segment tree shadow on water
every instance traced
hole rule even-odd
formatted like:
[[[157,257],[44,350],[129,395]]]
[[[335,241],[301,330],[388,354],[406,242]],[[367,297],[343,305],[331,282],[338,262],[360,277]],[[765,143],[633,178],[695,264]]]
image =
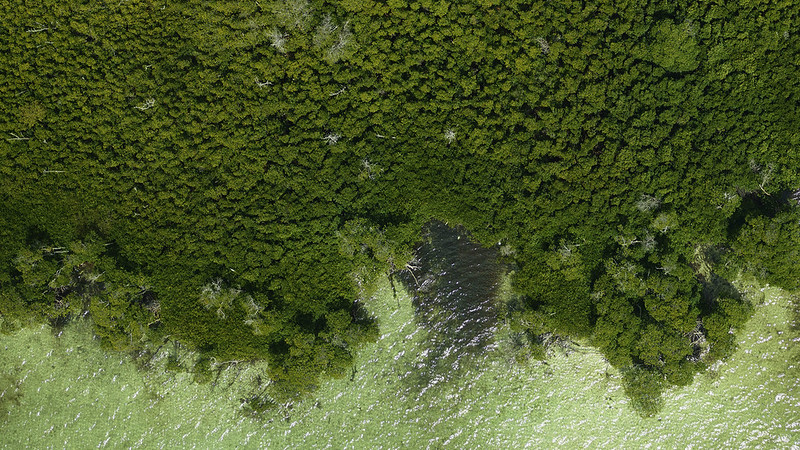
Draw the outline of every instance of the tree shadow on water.
[[[496,329],[497,313],[494,303],[495,292],[498,286],[502,267],[497,261],[497,250],[471,242],[463,229],[453,229],[440,222],[433,222],[426,228],[425,241],[416,248],[416,264],[410,269],[399,274],[400,279],[412,295],[416,322],[427,334],[417,357],[404,380],[406,391],[418,398],[432,389],[452,382],[475,364],[480,355],[494,347],[494,333]]]

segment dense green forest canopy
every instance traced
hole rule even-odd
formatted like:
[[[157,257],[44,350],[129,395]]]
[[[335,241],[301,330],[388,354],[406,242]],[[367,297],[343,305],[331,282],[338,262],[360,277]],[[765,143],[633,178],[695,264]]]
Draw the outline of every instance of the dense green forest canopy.
[[[743,274],[793,290],[799,283],[800,229],[796,193],[799,187],[800,9],[795,1],[558,1],[440,0],[80,1],[14,1],[1,5],[0,170],[0,326],[9,331],[40,319],[57,324],[88,313],[101,340],[111,349],[139,350],[166,338],[177,339],[216,360],[269,359],[272,379],[287,397],[314,387],[320,374],[343,376],[359,344],[377,338],[378,327],[359,303],[374,276],[404,271],[423,225],[433,219],[464,225],[481,243],[500,243],[514,270],[515,297],[503,311],[534,346],[546,332],[588,339],[631,376],[631,392],[662,382],[685,384],[709,362],[726,355],[735,343],[731,331],[748,317],[750,305],[730,281]]]

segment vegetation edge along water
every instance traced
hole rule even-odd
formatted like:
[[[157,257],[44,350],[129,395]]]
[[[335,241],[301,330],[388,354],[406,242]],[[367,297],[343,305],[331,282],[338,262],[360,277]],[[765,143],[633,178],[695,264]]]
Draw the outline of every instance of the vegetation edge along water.
[[[735,3],[646,1],[614,2],[466,1],[279,0],[274,2],[133,0],[125,2],[15,2],[0,6],[3,15],[0,141],[0,312],[4,332],[44,321],[57,328],[79,316],[89,316],[107,349],[147,354],[172,339],[201,353],[197,373],[217,361],[267,360],[271,402],[288,402],[316,389],[322,377],[346,377],[358,348],[379,338],[378,326],[363,307],[364,290],[375,277],[397,275],[413,266],[413,244],[431,219],[462,225],[481,243],[499,243],[505,259],[515,267],[508,318],[533,349],[551,336],[589,340],[625,375],[631,392],[658,392],[668,385],[687,385],[710,364],[734,351],[735,333],[753,309],[733,281],[742,274],[791,290],[798,288],[800,251],[798,82],[800,12],[792,0]],[[635,404],[643,415],[656,414],[656,400]]]

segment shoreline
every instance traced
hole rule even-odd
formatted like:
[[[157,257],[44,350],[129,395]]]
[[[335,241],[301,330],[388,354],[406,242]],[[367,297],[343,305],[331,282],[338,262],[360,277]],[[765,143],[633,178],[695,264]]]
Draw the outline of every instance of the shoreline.
[[[631,410],[614,371],[595,352],[550,355],[545,363],[509,364],[499,349],[488,352],[448,383],[422,392],[412,391],[409,382],[425,348],[426,332],[415,324],[412,302],[402,290],[395,301],[388,281],[383,280],[367,306],[381,321],[381,339],[359,350],[353,377],[323,382],[314,398],[302,400],[290,411],[278,410],[258,422],[236,411],[242,383],[258,374],[256,368],[224,371],[220,384],[231,383],[228,389],[193,383],[191,373],[142,373],[126,354],[102,352],[85,324],[72,324],[60,338],[54,338],[46,326],[0,337],[5,350],[0,359],[21,380],[22,396],[3,425],[0,446],[7,449],[20,444],[37,447],[75,444],[101,446],[144,445],[200,445],[213,439],[233,445],[278,446],[292,448],[311,442],[311,447],[382,446],[397,447],[411,441],[429,445],[484,447],[562,445],[613,447],[652,444],[668,446],[691,442],[699,446],[787,446],[800,430],[800,421],[788,424],[788,418],[800,416],[799,336],[789,295],[774,288],[764,288],[765,298],[738,336],[739,347],[733,356],[685,387],[669,389],[664,395],[664,409],[655,419],[641,419]]]

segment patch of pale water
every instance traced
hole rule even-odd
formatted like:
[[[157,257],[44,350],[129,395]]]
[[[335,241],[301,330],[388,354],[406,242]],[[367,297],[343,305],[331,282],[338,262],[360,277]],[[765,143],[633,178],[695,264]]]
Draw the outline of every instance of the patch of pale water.
[[[726,362],[714,366],[708,375],[699,375],[693,385],[666,392],[663,412],[654,419],[640,419],[628,406],[616,372],[591,348],[579,348],[569,354],[552,354],[547,362],[513,363],[500,344],[484,354],[471,357],[462,374],[427,391],[413,390],[407,382],[423,360],[429,332],[416,321],[411,298],[401,295],[398,306],[387,283],[367,305],[378,316],[383,334],[379,341],[360,350],[353,376],[324,383],[315,397],[255,420],[241,413],[239,400],[259,374],[258,367],[228,368],[214,386],[194,384],[191,375],[163,371],[163,363],[151,372],[141,372],[127,355],[101,352],[87,324],[79,322],[67,328],[60,338],[53,337],[47,328],[31,329],[0,338],[0,370],[16,381],[2,384],[20,386],[16,402],[3,402],[0,443],[3,448],[91,447],[200,448],[218,447],[273,448],[628,448],[797,448],[800,441],[800,387],[798,374],[800,333],[789,297],[771,288],[739,336],[739,350]],[[497,340],[507,331],[500,327]]]

